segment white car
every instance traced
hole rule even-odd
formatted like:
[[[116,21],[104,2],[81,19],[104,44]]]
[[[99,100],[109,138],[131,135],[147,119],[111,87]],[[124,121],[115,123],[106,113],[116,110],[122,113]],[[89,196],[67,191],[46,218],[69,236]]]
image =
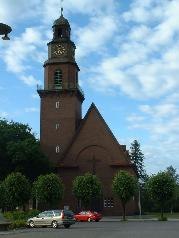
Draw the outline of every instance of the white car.
[[[27,225],[32,228],[34,227],[43,226],[50,226],[54,228],[58,228],[57,227],[62,225],[66,228],[68,228],[73,224],[75,223],[74,215],[72,211],[68,210],[50,210],[42,212],[35,217],[29,218],[27,221]]]

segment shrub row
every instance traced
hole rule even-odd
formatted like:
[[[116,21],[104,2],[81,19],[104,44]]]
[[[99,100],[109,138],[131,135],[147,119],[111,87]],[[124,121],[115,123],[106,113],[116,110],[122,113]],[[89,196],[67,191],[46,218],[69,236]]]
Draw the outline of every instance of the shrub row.
[[[4,212],[4,217],[11,222],[11,225],[8,227],[11,229],[21,228],[26,227],[26,222],[29,217],[33,217],[37,215],[38,213],[39,215],[39,211],[37,210],[32,210],[28,211],[14,211]]]

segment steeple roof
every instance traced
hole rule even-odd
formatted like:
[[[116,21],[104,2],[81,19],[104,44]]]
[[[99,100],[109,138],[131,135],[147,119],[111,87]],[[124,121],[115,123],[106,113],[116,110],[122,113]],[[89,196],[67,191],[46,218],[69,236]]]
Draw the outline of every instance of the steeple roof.
[[[67,19],[65,18],[64,17],[62,13],[61,16],[57,19],[54,21],[53,26],[59,25],[63,25],[64,26],[65,25],[69,27],[70,27],[70,25]]]

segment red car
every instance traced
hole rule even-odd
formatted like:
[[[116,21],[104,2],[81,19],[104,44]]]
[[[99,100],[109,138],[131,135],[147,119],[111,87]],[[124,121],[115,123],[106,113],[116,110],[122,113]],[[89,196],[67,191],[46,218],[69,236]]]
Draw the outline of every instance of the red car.
[[[74,215],[74,217],[76,220],[77,221],[90,221],[88,222],[92,221],[94,221],[98,222],[101,218],[102,220],[102,215],[100,213],[92,211],[83,211],[79,212],[80,213]]]

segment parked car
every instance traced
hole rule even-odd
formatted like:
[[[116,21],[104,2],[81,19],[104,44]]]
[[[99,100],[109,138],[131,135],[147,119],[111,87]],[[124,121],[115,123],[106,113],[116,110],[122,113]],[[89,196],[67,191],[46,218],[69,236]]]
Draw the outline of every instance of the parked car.
[[[73,212],[69,210],[50,210],[42,212],[35,217],[29,218],[27,221],[27,225],[32,228],[34,227],[41,226],[50,226],[54,228],[58,228],[57,227],[62,225],[66,228],[68,228],[73,224],[75,223],[75,220]]]
[[[100,213],[93,211],[83,211],[79,212],[80,213],[74,215],[76,221],[90,221],[88,222],[92,221],[96,221],[97,222],[102,219],[102,215]]]

